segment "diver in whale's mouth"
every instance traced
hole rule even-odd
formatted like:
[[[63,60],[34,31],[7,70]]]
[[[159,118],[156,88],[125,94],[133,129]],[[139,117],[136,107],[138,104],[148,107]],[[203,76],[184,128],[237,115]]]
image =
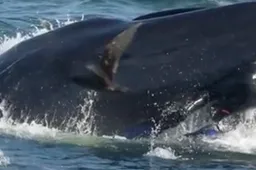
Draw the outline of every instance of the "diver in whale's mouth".
[[[191,103],[184,106],[179,107],[169,112],[165,115],[157,120],[149,120],[136,125],[131,127],[126,128],[121,135],[123,135],[128,138],[141,137],[145,137],[151,135],[152,130],[158,134],[170,128],[176,127],[180,122],[175,120],[179,120],[183,119],[184,120],[190,115],[194,113],[198,110],[200,110],[204,107],[210,108],[209,112],[207,112],[210,116],[211,119],[209,124],[191,133],[185,134],[185,136],[191,136],[196,137],[201,135],[208,136],[212,136],[223,133],[229,131],[229,127],[228,129],[219,126],[220,122],[227,117],[231,116],[237,120],[234,122],[227,122],[233,127],[239,120],[234,116],[237,111],[241,109],[246,102],[248,97],[248,93],[243,90],[237,90],[237,88],[242,89],[247,89],[245,88],[241,88],[241,86],[237,86],[230,92],[224,94],[218,93],[209,93],[205,92],[199,96],[194,98]],[[174,120],[177,124],[173,125]]]
[[[222,134],[226,132],[230,131],[230,129],[222,128],[220,126],[220,122],[225,118],[229,116],[233,116],[239,109],[243,105],[245,104],[247,97],[246,93],[239,91],[238,92],[230,94],[229,96],[226,96],[212,104],[211,107],[210,115],[212,123],[202,127],[194,132],[185,134],[185,136],[189,137],[193,137],[204,136],[213,137],[219,134]],[[239,122],[239,120],[235,120],[235,122],[229,122],[229,123],[232,127]]]

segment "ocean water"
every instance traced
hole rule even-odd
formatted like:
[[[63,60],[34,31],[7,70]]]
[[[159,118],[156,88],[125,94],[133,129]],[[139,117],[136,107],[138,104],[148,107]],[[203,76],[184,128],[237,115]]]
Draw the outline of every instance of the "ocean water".
[[[146,140],[129,140],[119,137],[94,137],[81,134],[75,134],[63,132],[56,129],[49,128],[33,122],[29,124],[25,123],[20,124],[4,117],[0,119],[0,169],[19,170],[17,169],[40,170],[62,170],[91,169],[100,170],[115,169],[119,170],[142,169],[150,170],[167,169],[207,170],[214,169],[218,170],[227,169],[234,169],[238,170],[251,169],[256,169],[256,131],[254,119],[254,109],[246,110],[246,123],[241,122],[234,130],[220,137],[213,139],[205,138],[195,141],[183,138],[181,132],[190,130],[193,122],[195,121],[193,117],[183,124],[178,127],[174,133],[156,138],[153,137]],[[159,1],[153,0],[52,0],[45,1],[26,0],[0,0],[0,54],[20,42],[48,31],[43,25],[46,21],[51,25],[51,29],[55,29],[84,19],[89,15],[105,15],[127,19],[131,19],[137,16],[151,12],[168,8],[186,7],[193,6],[215,6],[226,5],[243,1],[221,0],[163,0]],[[5,115],[9,111],[3,109],[4,103],[1,103],[0,108]]]

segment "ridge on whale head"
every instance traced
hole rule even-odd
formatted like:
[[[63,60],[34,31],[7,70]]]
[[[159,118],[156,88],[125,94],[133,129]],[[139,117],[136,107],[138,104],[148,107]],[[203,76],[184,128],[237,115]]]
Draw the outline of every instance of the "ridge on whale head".
[[[141,133],[135,135],[140,135],[152,127],[151,118],[155,119],[157,123],[162,122],[162,130],[175,126],[185,119],[191,108],[186,110],[185,104],[189,101],[193,102],[206,93],[209,97],[201,104],[206,105],[210,101],[221,101],[223,97],[228,98],[233,95],[239,99],[239,107],[246,103],[251,94],[249,78],[255,71],[252,63],[255,59],[255,53],[256,36],[254,32],[256,25],[253,21],[256,14],[256,3],[250,2],[221,7],[204,9],[185,10],[179,13],[170,11],[162,13],[162,17],[158,13],[142,16],[132,21],[128,21],[110,18],[94,18],[72,24],[33,38],[18,44],[0,56],[0,91],[2,98],[7,100],[12,106],[10,112],[13,119],[23,121],[28,117],[28,121],[35,120],[46,120],[50,126],[66,129],[67,123],[74,120],[75,125],[70,130],[76,129],[77,122],[81,121],[84,117],[79,106],[84,104],[84,100],[89,97],[88,92],[95,91],[92,108],[93,114],[91,118],[93,128],[99,135],[120,134],[130,135],[135,130],[140,129]],[[170,110],[174,103],[176,107]],[[167,115],[163,115],[167,109]]]

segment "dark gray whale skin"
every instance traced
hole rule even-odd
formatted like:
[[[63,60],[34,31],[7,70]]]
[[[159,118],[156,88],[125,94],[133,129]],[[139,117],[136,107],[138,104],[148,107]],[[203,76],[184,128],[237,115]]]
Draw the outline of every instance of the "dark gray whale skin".
[[[241,3],[227,6],[202,9],[201,8],[173,13],[164,12],[161,17],[158,13],[148,15],[131,21],[121,20],[113,18],[93,18],[66,26],[35,37],[18,44],[0,56],[0,88],[1,98],[6,100],[11,106],[10,115],[13,119],[23,122],[28,115],[27,121],[46,119],[51,126],[64,130],[68,126],[62,121],[68,121],[75,117],[81,120],[83,115],[79,106],[84,104],[84,100],[88,98],[88,92],[93,91],[97,93],[93,100],[93,131],[99,135],[122,134],[129,128],[148,122],[153,118],[157,121],[162,120],[162,113],[174,102],[183,107],[187,100],[197,99],[202,93],[207,92],[210,96],[209,101],[220,100],[224,97],[234,96],[242,99],[241,105],[247,102],[252,93],[250,86],[250,78],[254,70],[253,63],[256,58],[256,24],[255,20],[256,14],[256,3]],[[133,38],[130,44],[123,52],[119,62],[119,68],[114,78],[114,82],[129,89],[126,93],[107,90],[99,77],[84,66],[91,64],[97,64],[102,56],[105,46],[123,31],[138,23],[141,24],[132,35],[122,38]],[[173,127],[177,125],[187,117],[186,113],[177,111],[168,115],[162,125],[162,129]],[[74,79],[80,75],[81,79]],[[121,38],[118,43],[123,43]],[[69,130],[75,130],[75,126]]]

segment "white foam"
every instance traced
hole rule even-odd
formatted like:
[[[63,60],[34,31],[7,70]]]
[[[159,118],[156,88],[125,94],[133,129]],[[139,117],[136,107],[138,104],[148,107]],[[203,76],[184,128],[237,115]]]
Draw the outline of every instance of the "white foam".
[[[3,152],[4,151],[0,150],[0,168],[2,166],[6,166],[10,164],[10,160],[9,157],[6,157]]]
[[[101,137],[108,139],[112,139],[123,140],[127,140],[127,138],[122,136],[116,135],[112,136],[104,135]]]
[[[145,154],[145,156],[156,157],[157,157],[165,159],[170,159],[174,160],[179,158],[182,156],[177,156],[175,155],[175,151],[170,148],[171,147],[165,148],[158,147],[154,148],[155,149],[149,151],[149,152]]]
[[[40,124],[35,120],[29,123],[26,120],[22,123],[18,123],[14,121],[10,116],[9,118],[9,112],[8,107],[5,106],[5,102],[4,101],[0,103],[0,109],[4,116],[0,118],[0,134],[2,134],[14,136],[19,138],[37,140],[37,141],[46,142],[75,143],[73,144],[86,145],[97,144],[101,142],[100,140],[93,138],[89,139],[85,134],[90,133],[90,122],[87,122],[82,119],[81,121],[77,121],[74,119],[76,123],[74,126],[73,122],[67,122],[67,127],[71,126],[73,125],[79,133],[71,133],[67,131],[62,131],[48,126],[44,126]],[[83,115],[84,114],[85,115],[85,119],[87,119],[87,114],[90,115],[90,109],[89,110],[85,109],[81,109]],[[89,104],[86,101],[85,104]],[[90,108],[91,106],[86,106]],[[95,143],[95,140],[99,140],[97,141]],[[81,132],[84,130],[84,133]],[[82,140],[80,141],[77,140]]]
[[[239,152],[243,153],[256,154],[256,134],[255,113],[255,109],[248,109],[245,114],[244,121],[239,123],[234,130],[231,131],[221,136],[216,139],[211,140],[206,138],[202,140],[212,145],[215,149],[219,150],[219,149],[223,150],[224,149],[230,151]]]
[[[39,124],[34,121],[33,120],[30,124],[25,121],[24,123],[18,123],[12,120],[11,118],[6,118],[5,116],[0,119],[0,134],[3,135],[13,136],[18,138],[27,139],[33,140],[41,142],[47,142],[65,143],[79,145],[87,146],[92,147],[96,147],[104,145],[104,144],[110,142],[106,140],[106,139],[93,136],[89,136],[84,134],[65,132]],[[8,115],[8,113],[4,110],[0,110],[5,114],[3,115]]]
[[[45,127],[41,125],[34,122],[32,122],[29,124],[25,122],[23,123],[10,123],[10,119],[7,121],[1,119],[0,122],[0,132],[1,134],[5,134],[12,135],[17,137],[29,139],[40,138],[53,138],[57,135],[55,134],[59,131],[57,129]]]
[[[209,140],[205,139],[208,143],[214,144],[217,148],[225,148],[226,150],[239,152],[244,153],[246,153],[255,154],[256,148],[256,129],[248,129],[244,124],[240,124],[237,128],[237,129],[226,134],[218,138],[213,140]]]
[[[151,129],[150,140],[150,151],[143,155],[153,157],[158,157],[164,159],[177,159],[181,157],[179,156],[177,156],[175,155],[175,151],[170,147],[163,148],[161,147],[155,147],[155,146],[158,142],[157,138],[158,139],[156,134],[159,132],[160,128],[161,122],[158,124],[153,120],[152,120],[154,123],[154,128]]]

